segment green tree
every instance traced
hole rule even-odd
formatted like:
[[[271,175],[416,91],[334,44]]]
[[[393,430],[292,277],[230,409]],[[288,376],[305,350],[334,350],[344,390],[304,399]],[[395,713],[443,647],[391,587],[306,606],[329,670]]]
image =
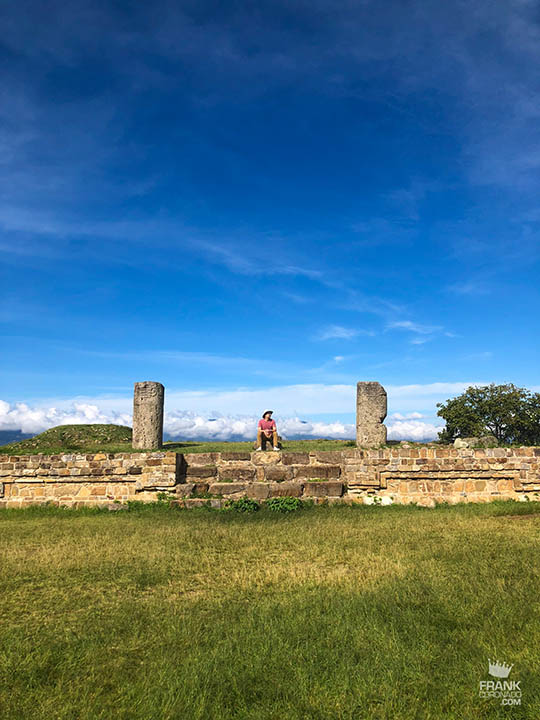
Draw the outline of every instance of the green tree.
[[[438,415],[446,421],[446,427],[439,435],[441,442],[450,442],[459,437],[481,436],[491,433],[500,443],[540,444],[540,393],[534,393],[524,388],[519,388],[511,384],[499,385],[492,384],[478,387],[471,386],[462,395],[438,404]]]

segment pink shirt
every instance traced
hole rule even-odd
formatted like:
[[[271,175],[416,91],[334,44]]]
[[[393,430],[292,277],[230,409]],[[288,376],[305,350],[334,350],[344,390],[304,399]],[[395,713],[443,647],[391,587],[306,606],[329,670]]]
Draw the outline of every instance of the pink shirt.
[[[264,419],[260,419],[258,425],[258,427],[264,431],[268,431],[275,430],[276,428],[276,423],[273,419],[269,421]]]

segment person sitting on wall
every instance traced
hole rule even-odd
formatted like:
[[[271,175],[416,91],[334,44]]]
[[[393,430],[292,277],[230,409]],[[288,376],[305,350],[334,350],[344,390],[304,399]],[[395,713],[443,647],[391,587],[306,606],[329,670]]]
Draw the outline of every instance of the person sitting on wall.
[[[278,438],[276,422],[272,418],[272,411],[267,410],[263,414],[258,424],[257,439],[257,446],[256,451],[261,451],[262,449],[263,434],[266,441],[271,441],[273,446],[273,451],[279,451],[278,444]]]

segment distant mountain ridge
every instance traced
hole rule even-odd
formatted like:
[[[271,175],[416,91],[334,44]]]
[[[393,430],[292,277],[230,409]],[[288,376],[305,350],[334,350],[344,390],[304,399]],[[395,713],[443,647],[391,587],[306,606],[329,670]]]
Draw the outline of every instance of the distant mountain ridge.
[[[30,438],[34,436],[34,434],[23,433],[18,430],[5,430],[0,432],[0,446],[10,444],[8,443],[16,442]]]

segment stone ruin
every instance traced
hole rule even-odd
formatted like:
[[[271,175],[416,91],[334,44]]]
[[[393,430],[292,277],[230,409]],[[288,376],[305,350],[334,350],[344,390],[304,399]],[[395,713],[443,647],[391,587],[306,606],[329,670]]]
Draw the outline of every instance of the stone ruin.
[[[148,381],[135,383],[135,390],[133,396],[133,449],[138,450],[154,450],[163,447],[163,410],[165,394],[165,389],[161,383],[152,382]],[[356,446],[368,448],[386,444],[386,427],[383,423],[387,410],[387,400],[386,391],[379,382],[359,382],[356,387]]]
[[[385,448],[387,397],[384,388],[378,382],[359,382],[357,388],[357,447],[333,451],[287,452],[224,452],[186,453],[164,452],[66,454],[58,455],[0,456],[0,507],[19,507],[48,502],[70,506],[103,506],[116,509],[129,500],[152,502],[165,492],[172,503],[185,507],[207,506],[218,508],[235,499],[247,497],[261,501],[277,497],[300,497],[316,503],[410,504],[432,507],[438,503],[485,502],[496,499],[523,501],[540,498],[540,448],[463,448],[444,446],[403,446]],[[164,386],[155,382],[135,383],[133,429],[133,448],[155,450],[162,445]]]
[[[381,384],[377,382],[357,382],[356,418],[356,447],[377,447],[387,443],[387,430],[383,422],[387,414],[387,393]]]
[[[162,447],[163,435],[164,391],[164,386],[158,382],[145,381],[135,383],[134,392],[132,448],[137,449],[158,449]]]
[[[135,383],[133,411],[133,436],[132,445],[134,449],[158,449],[162,447],[163,431],[164,397],[164,386],[157,382],[145,381]],[[387,439],[387,430],[383,422],[387,414],[387,394],[380,382],[357,382],[356,419],[356,447],[378,447],[385,444]]]

